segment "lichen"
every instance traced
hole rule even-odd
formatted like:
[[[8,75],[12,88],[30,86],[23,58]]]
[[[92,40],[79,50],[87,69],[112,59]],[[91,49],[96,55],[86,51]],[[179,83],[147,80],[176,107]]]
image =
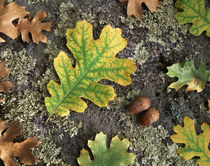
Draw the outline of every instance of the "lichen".
[[[68,28],[74,28],[77,22],[84,19],[91,23],[93,23],[93,18],[92,14],[85,15],[87,14],[82,13],[80,9],[76,9],[73,4],[69,2],[67,3],[63,3],[65,2],[61,3],[59,10],[60,10],[60,20],[58,24],[56,30],[55,28],[54,33],[56,36],[63,37],[65,36],[65,33]]]
[[[14,52],[16,51],[10,49],[6,49],[6,50],[1,52],[0,55],[0,61],[1,61],[5,60],[6,62],[7,67],[11,70],[10,71],[12,78],[13,82],[19,85],[25,84],[28,80],[28,75],[27,75],[30,70],[34,69],[36,62],[31,56],[27,56],[26,54],[26,50],[24,49],[18,52]]]
[[[188,30],[189,25],[179,25],[176,20],[174,16],[174,15],[178,10],[174,7],[173,2],[173,0],[165,0],[162,2],[163,6],[163,7],[158,9],[158,13],[152,13],[148,10],[143,10],[143,17],[141,21],[138,21],[136,18],[132,17],[127,18],[123,17],[121,17],[121,22],[129,27],[129,32],[130,34],[134,34],[134,29],[139,28],[145,28],[149,30],[146,34],[146,38],[139,43],[136,47],[140,46],[138,45],[143,45],[147,42],[151,42],[159,44],[163,47],[166,52],[167,55],[170,55],[172,49],[176,51],[180,51],[184,47],[182,43],[183,43],[183,36],[185,36]],[[142,46],[142,51],[146,50],[148,50],[143,47]],[[138,62],[144,63],[140,60]],[[147,55],[145,59],[149,57]],[[136,57],[139,56],[137,53]],[[142,58],[138,58],[136,59],[140,59]]]
[[[143,41],[141,41],[141,42],[137,44],[135,51],[134,60],[136,60],[138,64],[142,65],[143,64],[146,62],[150,55],[148,51],[147,51],[145,47],[143,47]]]
[[[125,111],[120,111],[122,112],[117,111],[124,108],[138,96],[140,95],[140,90],[130,90],[127,95],[118,97],[113,100],[109,105],[113,108],[116,109],[117,114],[120,115],[119,122],[123,121],[125,123],[125,127],[117,134],[122,138],[128,138],[131,143],[129,149],[133,152],[141,153],[140,158],[136,158],[134,166],[141,165],[147,165],[151,161],[153,166],[158,166],[162,165],[167,166],[173,165],[180,166],[189,166],[196,165],[193,160],[186,161],[180,157],[176,153],[178,147],[175,143],[169,144],[163,142],[167,139],[169,139],[169,135],[167,130],[163,126],[159,125],[158,127],[154,127],[151,125],[147,127],[143,127],[139,126],[136,122],[136,116],[126,114]]]
[[[132,101],[138,96],[140,95],[140,90],[131,90],[131,92],[130,90],[126,96],[121,96],[117,97],[112,101],[109,102],[109,107],[110,107],[117,110],[119,109],[123,109],[124,108]]]

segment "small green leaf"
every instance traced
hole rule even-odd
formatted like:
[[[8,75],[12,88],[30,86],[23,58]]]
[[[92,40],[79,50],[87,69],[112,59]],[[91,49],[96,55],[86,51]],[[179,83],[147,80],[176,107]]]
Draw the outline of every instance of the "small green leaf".
[[[115,57],[117,53],[126,47],[127,41],[121,37],[122,30],[118,28],[114,29],[109,25],[104,28],[98,40],[93,39],[92,25],[84,21],[77,22],[76,28],[68,30],[66,34],[67,42],[67,46],[73,54],[76,60],[76,66],[73,67],[70,60],[66,54],[62,51],[54,61],[54,67],[60,79],[60,85],[54,81],[50,81],[47,87],[52,97],[45,97],[45,103],[50,115],[55,114],[62,116],[68,115],[70,109],[79,112],[84,112],[88,105],[80,98],[88,99],[101,107],[106,107],[109,101],[113,100],[116,95],[113,88],[111,86],[100,84],[99,81],[105,79],[113,81],[124,86],[131,84],[132,81],[129,75],[136,71],[136,66],[134,61],[129,59],[119,59]]]
[[[190,117],[185,117],[184,120],[184,127],[180,126],[181,125],[174,126],[174,131],[177,133],[171,136],[170,135],[171,140],[176,143],[181,143],[185,144],[185,147],[181,148],[177,151],[178,154],[186,160],[188,160],[196,156],[201,157],[199,158],[201,159],[197,160],[197,164],[199,164],[199,166],[209,166],[210,164],[210,152],[209,148],[210,138],[210,127],[208,124],[204,123],[201,125],[201,129],[204,131],[199,135],[197,135],[195,130],[194,121],[195,120],[188,118]]]
[[[88,145],[92,152],[94,157],[94,161],[90,159],[88,151],[87,151],[84,149],[82,150],[79,158],[77,159],[80,166],[119,166],[133,164],[135,159],[136,155],[127,152],[130,143],[127,138],[121,141],[116,135],[112,140],[109,148],[107,148],[106,141],[107,137],[102,132],[98,134],[97,133],[95,140],[93,141],[89,140],[88,143]]]
[[[194,35],[194,36],[198,36],[204,31],[206,31],[206,34],[209,38],[210,36],[210,10],[206,10],[205,7],[205,0],[177,0],[176,4],[175,5],[176,7],[181,9],[185,11],[181,12],[178,12],[175,16],[178,21],[180,24],[193,23],[192,27],[190,29],[190,33]]]
[[[193,60],[192,61],[186,62],[183,67],[178,63],[171,65],[173,66],[167,67],[168,71],[167,75],[171,77],[178,77],[178,81],[175,82],[169,85],[169,88],[173,88],[177,90],[179,89],[186,84],[188,85],[187,89],[184,91],[187,92],[197,90],[197,92],[201,92],[205,87],[206,82],[207,82],[210,75],[210,70],[206,70],[206,68],[205,64],[201,62],[199,68],[197,69],[195,68]]]

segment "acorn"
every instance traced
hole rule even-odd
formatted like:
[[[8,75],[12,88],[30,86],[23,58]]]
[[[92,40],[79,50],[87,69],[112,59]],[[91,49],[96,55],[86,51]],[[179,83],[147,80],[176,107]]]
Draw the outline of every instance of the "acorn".
[[[128,113],[132,114],[136,114],[143,111],[148,109],[151,105],[151,102],[149,98],[145,96],[139,96],[138,98],[129,105],[128,104],[127,111]]]
[[[139,125],[143,126],[147,126],[155,122],[159,119],[159,114],[158,110],[157,110],[154,108],[150,108],[150,109],[145,111],[140,115],[139,120]]]

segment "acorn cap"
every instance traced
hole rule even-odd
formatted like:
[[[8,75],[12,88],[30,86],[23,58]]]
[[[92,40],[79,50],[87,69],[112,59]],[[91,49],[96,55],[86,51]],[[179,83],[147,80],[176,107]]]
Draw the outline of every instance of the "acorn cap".
[[[151,106],[151,102],[149,98],[145,96],[140,96],[135,100],[129,105],[128,104],[127,111],[128,113],[132,114],[136,114],[143,111],[147,109]]]
[[[148,110],[144,111],[140,117],[139,118],[139,125],[143,126],[147,126],[155,122],[159,119],[159,114],[158,110],[154,109],[156,108],[151,108]]]

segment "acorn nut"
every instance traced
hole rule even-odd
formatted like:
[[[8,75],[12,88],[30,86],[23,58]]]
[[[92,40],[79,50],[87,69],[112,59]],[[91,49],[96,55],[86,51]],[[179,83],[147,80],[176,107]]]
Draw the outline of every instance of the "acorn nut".
[[[158,110],[157,110],[154,108],[150,108],[150,109],[142,113],[142,114],[139,118],[139,125],[143,126],[147,126],[155,122],[159,119],[159,114]]]
[[[128,113],[132,114],[136,114],[143,111],[147,109],[151,106],[151,102],[149,98],[145,96],[139,96],[138,98],[129,105],[128,104],[127,111]]]

